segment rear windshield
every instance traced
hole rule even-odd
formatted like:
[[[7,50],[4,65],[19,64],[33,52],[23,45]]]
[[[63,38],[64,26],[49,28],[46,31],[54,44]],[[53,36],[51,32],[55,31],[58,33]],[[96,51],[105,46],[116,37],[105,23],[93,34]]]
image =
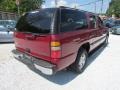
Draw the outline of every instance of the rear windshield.
[[[53,20],[53,19],[56,9],[54,8],[55,9],[51,8],[46,8],[48,9],[44,9],[37,11],[31,12],[26,14],[20,18],[16,26],[16,30],[20,32],[24,32],[35,33],[50,33],[51,27],[51,23]]]

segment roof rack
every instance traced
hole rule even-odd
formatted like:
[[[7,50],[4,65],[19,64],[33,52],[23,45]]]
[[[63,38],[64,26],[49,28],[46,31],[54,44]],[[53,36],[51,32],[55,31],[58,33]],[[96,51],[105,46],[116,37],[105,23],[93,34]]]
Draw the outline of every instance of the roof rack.
[[[73,10],[79,10],[84,12],[88,12],[88,13],[95,14],[94,12],[89,12],[89,11],[81,10],[81,9],[77,9],[77,8],[71,8],[71,7],[60,6],[59,8],[65,8],[65,9],[73,9]],[[96,15],[98,15],[96,14]]]

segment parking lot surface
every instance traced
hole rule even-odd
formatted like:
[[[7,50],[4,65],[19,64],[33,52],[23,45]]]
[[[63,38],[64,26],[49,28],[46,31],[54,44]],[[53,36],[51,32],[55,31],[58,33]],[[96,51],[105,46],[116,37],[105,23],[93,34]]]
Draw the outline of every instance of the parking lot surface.
[[[66,70],[61,71],[52,76],[47,76],[42,74],[38,72],[36,72],[27,67],[26,65],[17,60],[13,58],[12,52],[10,51],[14,49],[14,44],[12,43],[0,43],[0,90],[120,90],[120,36],[118,35],[110,35],[109,42],[108,46],[106,47],[102,46],[97,50],[89,56],[87,66],[85,71],[81,74],[79,74],[79,75],[73,72]]]

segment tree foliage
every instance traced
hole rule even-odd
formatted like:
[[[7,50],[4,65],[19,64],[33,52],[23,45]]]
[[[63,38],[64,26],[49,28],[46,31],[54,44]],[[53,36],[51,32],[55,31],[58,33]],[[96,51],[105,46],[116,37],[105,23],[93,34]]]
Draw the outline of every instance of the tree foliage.
[[[15,0],[0,0],[0,9],[6,11],[16,12],[17,10],[16,3],[15,5]]]
[[[120,17],[120,0],[111,0],[110,5],[109,3],[109,7],[107,11],[107,15],[111,16],[112,15],[114,14],[116,17]]]
[[[20,0],[20,6],[19,4],[20,10],[21,15],[22,13],[30,11],[36,9],[41,8],[39,7],[43,4],[41,3],[44,3],[44,0]],[[17,12],[17,9],[16,0],[0,0],[0,9],[5,11],[16,12]]]

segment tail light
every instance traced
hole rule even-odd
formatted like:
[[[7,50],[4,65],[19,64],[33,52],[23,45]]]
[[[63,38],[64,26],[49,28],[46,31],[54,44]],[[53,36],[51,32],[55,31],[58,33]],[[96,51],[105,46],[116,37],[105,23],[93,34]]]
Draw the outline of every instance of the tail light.
[[[57,41],[53,41],[52,43],[51,41],[51,58],[56,59],[61,57],[61,43]]]

